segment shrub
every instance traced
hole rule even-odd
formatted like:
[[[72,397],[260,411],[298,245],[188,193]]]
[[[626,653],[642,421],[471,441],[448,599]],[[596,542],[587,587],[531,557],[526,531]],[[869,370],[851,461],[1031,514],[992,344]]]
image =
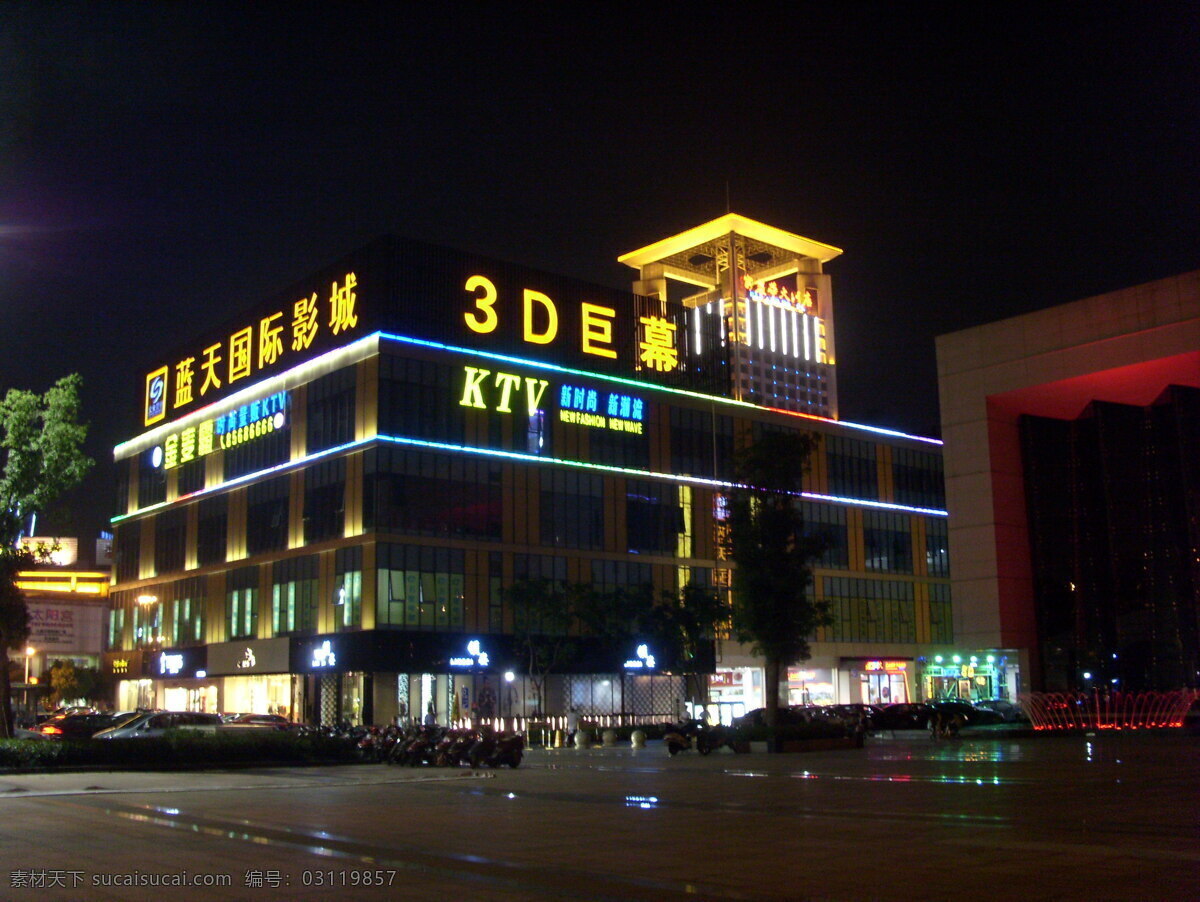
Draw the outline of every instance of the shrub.
[[[355,741],[316,734],[304,735],[275,731],[241,731],[235,734],[219,732],[209,734],[186,730],[172,730],[162,736],[130,739],[62,741],[0,740],[0,768],[33,769],[52,769],[62,767],[108,766],[117,769],[159,770],[164,769],[191,769],[239,764],[282,764],[349,763],[357,760]]]

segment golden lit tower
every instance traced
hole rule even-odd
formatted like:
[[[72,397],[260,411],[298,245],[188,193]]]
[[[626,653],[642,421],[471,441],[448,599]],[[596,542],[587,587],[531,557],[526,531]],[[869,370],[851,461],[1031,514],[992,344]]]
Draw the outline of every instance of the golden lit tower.
[[[618,260],[640,271],[633,290],[639,295],[682,303],[689,311],[689,324],[696,334],[689,353],[709,356],[712,350],[704,347],[699,336],[709,334],[703,318],[719,317],[723,356],[729,369],[733,397],[761,405],[837,418],[837,405],[833,315],[829,276],[821,271],[824,263],[843,253],[840,249],[769,226],[732,212],[712,221],[620,256]]]

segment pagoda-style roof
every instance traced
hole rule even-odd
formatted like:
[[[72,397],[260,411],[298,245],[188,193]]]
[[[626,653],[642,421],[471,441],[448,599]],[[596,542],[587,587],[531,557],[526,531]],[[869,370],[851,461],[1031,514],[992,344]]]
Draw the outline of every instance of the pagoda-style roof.
[[[635,268],[666,261],[685,253],[706,253],[705,249],[732,232],[749,239],[757,245],[786,252],[797,257],[817,259],[822,264],[843,253],[839,248],[788,232],[735,213],[729,213],[718,218],[647,246],[621,255],[617,261]]]

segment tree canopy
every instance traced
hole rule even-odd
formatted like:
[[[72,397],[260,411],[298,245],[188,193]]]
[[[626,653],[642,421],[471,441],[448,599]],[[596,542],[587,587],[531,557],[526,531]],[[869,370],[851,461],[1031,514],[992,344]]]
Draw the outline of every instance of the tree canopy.
[[[81,379],[76,373],[62,378],[43,394],[11,388],[0,403],[0,647],[5,651],[23,648],[29,636],[29,617],[24,598],[16,584],[17,574],[35,563],[32,555],[15,547],[21,532],[23,518],[43,508],[81,481],[93,463],[81,450],[88,428],[79,421]],[[11,736],[13,722],[8,668],[0,668],[0,736]]]
[[[743,451],[738,463],[738,487],[731,492],[729,508],[729,553],[736,566],[733,572],[733,631],[738,640],[749,644],[765,662],[766,714],[768,723],[775,724],[781,670],[810,656],[809,639],[818,627],[828,622],[827,606],[815,600],[811,592],[813,561],[824,551],[824,539],[806,534],[797,499],[817,440],[811,434],[769,432]]]

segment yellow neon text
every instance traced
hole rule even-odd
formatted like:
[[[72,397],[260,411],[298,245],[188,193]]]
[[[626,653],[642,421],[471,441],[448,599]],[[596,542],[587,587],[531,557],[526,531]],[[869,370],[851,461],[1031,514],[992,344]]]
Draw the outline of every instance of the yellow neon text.
[[[483,293],[475,296],[475,305],[483,314],[482,321],[476,318],[476,314],[472,312],[464,313],[464,320],[469,329],[477,333],[482,334],[490,333],[496,329],[498,322],[498,316],[494,308],[497,298],[497,291],[493,283],[485,277],[480,275],[473,275],[467,281],[464,288],[469,292],[475,292],[480,289]]]
[[[553,341],[557,334],[558,326],[558,319],[557,310],[552,300],[545,294],[529,289],[524,289],[523,294],[524,308],[524,341],[539,344],[548,344]],[[540,333],[535,331],[533,325],[533,307],[534,303],[542,305],[546,312],[547,324],[545,331]]]
[[[599,345],[611,345],[613,320],[616,314],[614,309],[584,302],[581,306],[582,322],[582,352],[613,359],[617,357],[615,349],[608,347],[600,347]]]

